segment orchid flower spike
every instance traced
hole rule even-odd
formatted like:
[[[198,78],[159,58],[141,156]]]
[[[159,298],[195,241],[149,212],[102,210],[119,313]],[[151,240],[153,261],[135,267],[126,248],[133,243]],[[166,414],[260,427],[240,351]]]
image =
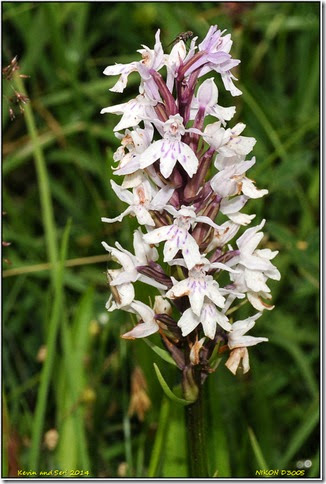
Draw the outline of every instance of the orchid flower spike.
[[[113,130],[120,143],[114,154],[114,179],[110,180],[112,191],[126,207],[117,215],[118,203],[102,221],[111,224],[131,216],[136,218],[138,228],[133,232],[133,250],[124,248],[118,241],[111,245],[102,242],[111,261],[119,266],[110,266],[107,273],[111,294],[106,306],[108,311],[122,310],[134,315],[136,324],[121,336],[126,339],[144,338],[158,332],[166,349],[182,372],[185,395],[197,395],[195,390],[217,366],[217,359],[224,358],[227,351],[226,366],[234,375],[241,366],[244,373],[249,371],[249,348],[268,339],[247,334],[264,311],[273,309],[268,279],[279,280],[281,275],[272,262],[277,253],[268,247],[268,242],[262,231],[266,220],[258,221],[254,227],[249,227],[256,215],[243,210],[252,199],[258,199],[268,194],[267,189],[258,189],[247,173],[256,162],[255,156],[249,156],[256,143],[255,138],[244,135],[246,124],[232,122],[236,110],[231,98],[242,94],[233,82],[237,79],[231,71],[241,62],[231,56],[232,37],[214,25],[210,27],[204,39],[198,45],[196,36],[187,44],[181,35],[172,45],[170,53],[164,53],[158,29],[153,47],[142,46],[138,51],[141,57],[128,64],[116,64],[105,69],[104,75],[120,77],[110,90],[117,93],[125,91],[130,73],[139,74],[139,88],[136,97],[124,103],[102,109],[101,113],[120,114],[121,118]],[[236,318],[239,301],[246,302],[249,313],[247,319]],[[231,106],[222,106],[218,103],[222,86],[229,94]],[[139,297],[138,287],[145,289],[146,300],[134,299]]]

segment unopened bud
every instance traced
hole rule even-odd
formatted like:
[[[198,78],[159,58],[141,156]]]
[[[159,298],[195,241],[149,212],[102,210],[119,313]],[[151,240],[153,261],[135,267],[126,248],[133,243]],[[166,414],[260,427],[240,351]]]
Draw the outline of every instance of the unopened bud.
[[[203,346],[204,340],[205,342],[205,336],[198,341],[198,338],[192,346],[190,352],[190,360],[193,365],[198,365],[200,362],[200,358],[199,354]]]
[[[184,395],[185,399],[191,402],[195,402],[198,398],[199,390],[194,378],[193,368],[189,366],[187,366],[183,371],[183,382],[182,380]]]
[[[164,298],[161,296],[155,296],[155,301],[153,309],[156,314],[166,314],[170,316],[172,315],[172,307],[168,300]]]

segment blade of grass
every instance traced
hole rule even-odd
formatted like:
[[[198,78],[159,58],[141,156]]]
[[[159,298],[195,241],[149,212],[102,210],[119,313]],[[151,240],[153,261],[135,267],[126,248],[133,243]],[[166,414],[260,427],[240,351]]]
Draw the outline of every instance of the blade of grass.
[[[133,463],[132,442],[130,420],[128,413],[128,405],[127,398],[128,392],[127,381],[128,375],[126,363],[127,361],[127,349],[126,342],[122,339],[120,339],[120,354],[122,373],[122,395],[123,417],[123,430],[124,434],[125,456],[128,467],[127,472],[128,477],[131,477],[133,472]]]
[[[18,276],[24,274],[29,274],[33,273],[47,270],[51,270],[53,267],[51,263],[43,263],[41,264],[36,264],[25,266],[18,267],[13,269],[9,269],[3,272],[3,277],[7,277]],[[79,258],[71,259],[67,259],[65,262],[65,267],[74,267],[82,265],[83,266],[85,265],[106,262],[108,259],[108,255],[99,255]]]
[[[147,477],[151,478],[158,477],[157,474],[162,457],[164,453],[164,447],[169,420],[170,409],[171,405],[171,401],[167,398],[163,397],[159,416],[158,427],[155,438],[153,449],[151,453],[149,466],[148,473]]]
[[[8,453],[10,433],[9,422],[9,417],[6,399],[4,390],[3,389],[2,403],[3,407],[2,414],[2,451],[3,449],[2,456],[2,477],[8,477],[9,466]]]
[[[16,301],[21,290],[24,286],[24,281],[25,283],[26,276],[22,276],[24,277],[19,277],[15,282],[9,294],[6,295],[6,299],[3,306],[3,311],[2,318],[3,316],[3,321],[6,322],[10,313],[14,307]]]
[[[232,477],[230,465],[231,454],[230,449],[230,443],[227,435],[224,417],[224,413],[222,409],[221,395],[218,388],[218,384],[215,373],[207,382],[204,388],[205,402],[205,409],[206,421],[210,425],[206,425],[207,437],[207,444],[209,471],[209,475],[213,477],[213,474],[216,473],[215,477],[222,478]],[[223,385],[220,381],[219,385]]]
[[[64,432],[62,436],[63,443],[62,444],[63,453],[68,452],[65,457],[65,461],[69,460],[69,447],[73,442],[75,447],[78,451],[76,457],[78,463],[80,458],[80,464],[84,470],[91,471],[90,459],[88,454],[86,437],[85,433],[83,412],[81,406],[81,394],[84,382],[83,367],[83,361],[84,353],[82,349],[85,344],[78,344],[78,351],[73,343],[74,337],[70,332],[64,319],[62,326],[62,343],[65,355],[65,370],[64,374],[66,383],[68,386],[66,394],[66,404],[65,408],[72,414],[67,417]],[[82,299],[80,306],[90,305],[92,301],[89,296],[93,293],[89,291]],[[89,306],[84,313],[87,314],[87,310],[92,306]],[[73,464],[70,460],[70,466]]]
[[[38,470],[39,466],[40,448],[46,408],[47,404],[47,399],[56,351],[56,344],[57,336],[60,324],[60,318],[62,313],[63,297],[63,284],[64,262],[66,256],[71,225],[71,221],[68,221],[63,235],[61,248],[60,261],[58,269],[55,274],[54,289],[54,298],[46,344],[47,350],[47,356],[41,374],[39,390],[38,390],[36,407],[33,422],[33,429],[31,446],[29,458],[31,469]]]
[[[55,225],[51,195],[46,165],[42,149],[39,142],[39,138],[32,110],[29,104],[27,102],[25,109],[25,116],[27,128],[32,141],[34,156],[39,188],[42,214],[48,256],[50,261],[54,266],[53,271],[51,276],[53,285],[55,283],[56,271],[56,266],[58,259],[58,252]],[[15,84],[19,92],[26,94],[22,80],[17,74],[15,77]]]
[[[274,334],[271,340],[273,343],[277,344],[287,350],[291,355],[295,361],[298,367],[301,371],[305,382],[313,398],[318,397],[318,384],[317,384],[312,370],[307,358],[304,353],[298,345],[286,339],[286,333],[284,336],[276,335]]]
[[[320,477],[320,454],[319,450],[318,450],[314,457],[310,460],[312,460],[312,465],[310,469],[309,469],[307,473],[309,478],[313,478]]]
[[[299,119],[305,119],[306,116],[310,114],[313,109],[314,111],[314,103],[313,101],[318,92],[319,81],[320,77],[320,55],[318,47],[316,45],[316,50],[315,57],[312,63],[311,60],[311,67],[309,70],[309,89],[305,89],[305,94],[302,98],[302,103],[300,107],[300,110],[298,114]]]
[[[60,442],[60,462],[64,462],[63,468],[68,467],[72,469],[79,465],[84,469],[90,471],[91,464],[88,452],[84,424],[84,413],[81,403],[82,392],[85,387],[86,378],[84,360],[86,354],[89,337],[89,324],[92,315],[93,301],[93,289],[89,288],[80,299],[72,326],[69,329],[65,319],[63,320],[61,337],[64,350],[64,370],[61,377],[65,380],[61,383],[66,399],[63,411],[68,413],[63,423],[63,428],[60,433],[61,437]],[[72,455],[76,462],[70,460],[69,448],[71,446],[76,450],[75,455]]]
[[[34,138],[32,137],[32,142],[26,144],[20,149],[15,151],[14,155],[6,157],[3,166],[3,176],[7,175],[24,163],[35,151]],[[38,160],[37,167],[40,166],[40,174],[42,177],[45,170],[45,164],[42,149],[49,146],[57,141],[57,134],[52,132],[48,132],[41,134],[36,133],[35,123],[33,126],[34,132],[37,138],[37,144],[38,150],[41,154],[41,158]],[[87,124],[81,121],[74,122],[64,126],[62,126],[61,131],[62,136],[66,136],[87,130]],[[32,112],[28,103],[25,107],[26,120],[30,119],[27,113]],[[34,123],[34,118],[32,118],[32,123]]]
[[[142,433],[139,437],[139,440],[137,452],[136,463],[136,475],[139,479],[143,477],[144,463],[145,452],[146,440],[146,432],[144,429]]]
[[[318,423],[319,419],[319,402],[316,398],[306,413],[304,418],[291,437],[290,442],[285,452],[283,453],[279,463],[279,468],[282,469],[288,468],[291,460],[299,450],[309,437],[312,432],[315,428]]]
[[[262,109],[248,90],[248,89],[241,85],[241,90],[242,88],[245,103],[247,103],[261,124],[280,157],[281,159],[286,160],[286,151],[283,144],[280,139],[278,134],[270,122]]]
[[[269,469],[269,468],[266,463],[265,459],[260,446],[258,442],[254,432],[251,427],[248,427],[248,432],[251,445],[255,456],[257,461],[258,467],[261,469]]]

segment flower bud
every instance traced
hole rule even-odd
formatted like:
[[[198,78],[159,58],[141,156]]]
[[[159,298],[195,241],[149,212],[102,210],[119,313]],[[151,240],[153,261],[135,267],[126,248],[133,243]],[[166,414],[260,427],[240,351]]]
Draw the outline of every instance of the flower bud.
[[[199,104],[200,108],[201,107],[213,106],[217,102],[218,92],[217,87],[215,83],[213,78],[209,78],[203,82],[199,88],[197,93],[197,97]]]
[[[168,300],[164,298],[161,296],[155,296],[155,300],[154,307],[153,309],[156,314],[166,314],[170,316],[172,315],[172,307]]]

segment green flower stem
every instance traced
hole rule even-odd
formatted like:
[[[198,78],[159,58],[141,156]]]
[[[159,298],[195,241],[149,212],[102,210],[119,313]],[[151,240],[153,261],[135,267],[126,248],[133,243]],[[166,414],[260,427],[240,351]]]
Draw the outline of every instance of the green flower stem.
[[[54,362],[56,347],[57,334],[59,330],[63,299],[63,270],[67,247],[70,227],[70,223],[68,224],[64,233],[62,246],[61,261],[59,265],[59,258],[55,225],[51,195],[48,176],[45,159],[43,154],[33,113],[30,104],[27,103],[24,109],[24,114],[28,132],[33,144],[34,157],[40,195],[40,202],[46,243],[47,255],[52,267],[51,274],[51,279],[54,290],[54,299],[47,337],[46,348],[47,346],[47,357],[44,365],[42,371],[38,393],[33,425],[33,429],[29,463],[32,469],[38,470],[41,446],[42,433],[44,428],[44,423],[46,411],[48,394]],[[24,86],[21,78],[16,74],[14,80],[15,88],[21,93],[25,95]]]
[[[53,269],[51,272],[52,282],[54,284],[56,271],[58,270],[57,266],[58,260],[58,251],[52,201],[46,164],[40,142],[31,106],[28,102],[24,108],[24,115],[28,132],[33,144],[34,157],[40,195],[41,208],[46,242],[48,259],[52,265]],[[26,94],[24,88],[23,81],[17,74],[14,79],[15,86],[19,92]]]
[[[203,391],[201,385],[199,385],[199,392],[197,400],[192,404],[185,407],[186,424],[187,430],[188,453],[190,477],[208,477],[206,443],[206,437],[204,417],[204,412]]]

